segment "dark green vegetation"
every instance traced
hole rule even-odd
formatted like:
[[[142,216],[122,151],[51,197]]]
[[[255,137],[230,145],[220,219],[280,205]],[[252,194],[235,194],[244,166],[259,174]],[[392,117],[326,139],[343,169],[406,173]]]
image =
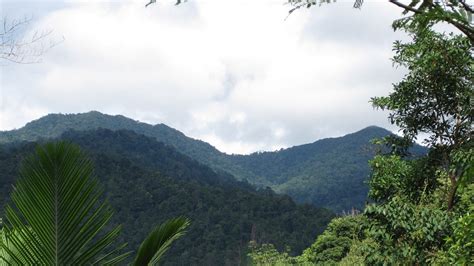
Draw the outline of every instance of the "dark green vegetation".
[[[365,213],[372,225],[368,235],[378,246],[368,250],[367,260],[373,262],[385,261],[392,263],[401,259],[416,265],[428,262],[464,264],[474,264],[473,234],[474,228],[474,149],[473,130],[474,62],[471,42],[464,35],[440,34],[427,29],[415,32],[409,31],[413,41],[409,43],[395,42],[394,49],[396,54],[393,60],[398,65],[407,67],[410,71],[401,82],[394,85],[394,90],[389,96],[373,98],[373,103],[376,107],[389,110],[391,121],[403,129],[406,139],[410,140],[420,133],[428,134],[424,141],[431,148],[426,157],[411,161],[403,161],[404,154],[394,154],[382,156],[376,156],[371,163],[373,171],[369,195],[377,201],[367,207]],[[459,238],[456,232],[461,229],[467,233],[466,238]],[[456,249],[463,245],[467,250],[456,254],[452,249]]]
[[[370,162],[371,172],[369,197],[374,201],[366,206],[363,214],[338,218],[331,221],[326,231],[317,238],[314,244],[296,258],[277,251],[269,244],[255,247],[250,255],[254,264],[281,263],[287,264],[374,265],[474,265],[474,146],[473,133],[474,61],[470,36],[437,33],[430,29],[429,13],[395,22],[394,28],[406,30],[412,39],[410,43],[394,42],[395,55],[393,60],[396,65],[406,67],[409,71],[388,96],[371,98],[374,107],[390,111],[389,120],[401,128],[404,134],[403,138],[383,138],[377,143],[391,146],[390,151],[382,150]],[[426,155],[415,158],[409,158],[408,146],[422,132],[429,150]],[[463,3],[450,1],[458,7]],[[439,7],[436,12],[444,12]],[[413,7],[419,2],[413,1]],[[433,20],[439,19],[434,15]]]
[[[154,126],[132,120],[122,116],[110,116],[95,112],[83,113],[85,114],[69,115],[52,114],[29,123],[21,129],[5,132],[0,132],[0,143],[27,140],[31,141],[47,138],[55,138],[70,129],[81,131],[102,128],[114,130],[125,129],[151,137],[173,147],[178,151],[210,167],[219,172],[228,172],[240,180],[246,180],[250,183],[259,187],[269,187],[278,192],[290,195],[295,201],[303,203],[310,203],[316,206],[327,207],[336,211],[349,210],[353,208],[362,208],[367,197],[368,188],[365,182],[369,174],[368,160],[375,155],[374,146],[370,144],[370,140],[387,136],[391,132],[377,127],[369,127],[356,133],[350,134],[344,137],[320,140],[313,143],[294,147],[276,152],[255,153],[250,155],[230,155],[222,153],[207,143],[187,137],[180,132],[162,124]],[[415,153],[424,153],[423,149],[417,145]]]
[[[259,245],[255,243],[251,243],[252,252],[249,255],[253,264],[260,265],[342,265],[346,265],[350,266],[357,265],[364,265],[363,257],[359,257],[359,246],[362,246],[360,241],[365,238],[364,230],[366,229],[366,218],[361,215],[350,215],[348,216],[334,218],[329,224],[323,234],[319,235],[315,242],[311,246],[304,250],[300,256],[293,257],[285,251],[280,252],[275,248],[273,244],[263,244]],[[351,251],[351,257],[347,256]]]
[[[319,206],[328,207],[338,212],[351,210],[353,208],[362,209],[367,199],[368,187],[366,183],[369,175],[369,169],[367,162],[375,155],[376,149],[370,142],[375,138],[380,138],[390,135],[390,131],[377,127],[369,127],[355,133],[338,138],[332,138],[320,140],[313,143],[294,147],[276,152],[255,153],[247,156],[233,156],[233,162],[251,171],[266,180],[275,191],[289,195],[298,202],[304,202]],[[417,154],[424,154],[424,150],[420,145],[411,150]]]
[[[77,146],[62,141],[38,146],[35,152],[24,160],[11,194],[11,203],[5,207],[5,223],[0,223],[0,264],[5,265],[113,265],[123,262],[132,252],[123,252],[126,245],[116,242],[121,230],[120,226],[113,226],[108,229],[113,213],[109,203],[100,199],[102,192],[96,179],[92,177],[93,168],[92,163]],[[180,217],[168,221],[154,229],[140,246],[133,265],[156,265],[173,242],[184,234],[190,222],[185,218]]]
[[[107,197],[115,212],[111,224],[123,224],[123,232],[118,238],[118,242],[128,242],[130,250],[135,250],[146,235],[156,224],[171,218],[183,215],[189,218],[192,222],[187,234],[173,245],[164,259],[165,264],[197,264],[220,265],[246,260],[248,242],[252,240],[275,243],[278,248],[291,247],[293,254],[299,253],[312,242],[315,236],[322,232],[333,215],[330,211],[306,205],[297,205],[287,196],[278,195],[270,190],[256,190],[246,183],[236,181],[232,176],[222,173],[216,173],[209,168],[178,152],[173,148],[150,138],[128,131],[113,131],[102,129],[90,131],[68,131],[60,138],[78,144],[89,156],[95,164],[95,174],[103,185]],[[1,195],[8,195],[17,173],[19,161],[34,148],[35,144],[26,142],[0,146],[0,181]],[[3,206],[7,198],[1,198]]]

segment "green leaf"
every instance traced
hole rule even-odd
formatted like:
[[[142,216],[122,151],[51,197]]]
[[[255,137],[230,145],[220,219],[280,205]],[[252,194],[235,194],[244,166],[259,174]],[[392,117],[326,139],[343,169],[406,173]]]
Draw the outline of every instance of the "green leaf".
[[[20,177],[11,195],[12,205],[6,205],[6,219],[3,231],[2,252],[0,256],[9,263],[18,264],[18,260],[26,263],[19,264],[58,265],[70,264],[75,265],[92,264],[99,257],[111,260],[113,256],[120,252],[124,246],[112,247],[120,232],[120,227],[116,227],[107,232],[105,228],[109,223],[112,216],[112,210],[107,202],[100,202],[102,191],[98,186],[96,179],[92,177],[92,162],[74,145],[63,142],[56,142],[37,147],[35,154],[25,160],[20,171]],[[111,255],[103,257],[106,252]]]
[[[190,223],[188,219],[182,217],[178,217],[167,221],[161,225],[157,226],[147,237],[140,246],[133,264],[137,266],[142,265],[157,265],[159,261],[167,250],[169,249],[170,245],[184,234],[186,229]]]

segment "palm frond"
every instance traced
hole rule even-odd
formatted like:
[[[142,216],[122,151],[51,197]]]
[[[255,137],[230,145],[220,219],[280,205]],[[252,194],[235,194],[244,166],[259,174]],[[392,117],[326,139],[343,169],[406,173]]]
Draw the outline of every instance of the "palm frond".
[[[184,234],[186,229],[190,223],[188,219],[181,217],[169,220],[164,223],[156,227],[147,237],[140,246],[135,259],[133,265],[139,266],[144,265],[157,265],[159,261],[167,250],[169,249],[170,245]]]
[[[27,264],[55,265],[64,264],[80,265],[95,262],[99,263],[112,259],[111,256],[103,256],[104,253],[115,254],[124,246],[113,248],[113,243],[120,231],[120,227],[116,227],[108,232],[104,232],[105,227],[109,222],[113,213],[109,204],[105,201],[101,201],[102,190],[98,188],[97,180],[92,177],[93,166],[90,160],[81,152],[77,146],[63,142],[59,142],[37,147],[35,154],[25,160],[20,171],[20,177],[13,189],[11,197],[12,205],[6,205],[6,219],[3,229],[3,236],[8,238],[8,246],[4,240],[1,245],[3,251],[0,255],[9,259],[16,257]],[[96,261],[102,255],[103,261]]]
[[[18,241],[19,238],[23,242],[21,235],[24,233],[20,232],[26,230],[31,230],[31,228],[26,228],[11,230],[7,233],[6,229],[2,228],[0,231],[0,265],[12,265],[10,264],[19,265],[24,265],[28,263],[28,261],[22,254],[25,252],[17,249],[14,244],[14,241]]]

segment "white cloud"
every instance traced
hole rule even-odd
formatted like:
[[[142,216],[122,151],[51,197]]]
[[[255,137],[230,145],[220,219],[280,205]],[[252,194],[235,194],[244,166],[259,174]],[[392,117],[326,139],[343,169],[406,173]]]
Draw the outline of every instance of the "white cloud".
[[[373,111],[368,101],[371,96],[387,94],[392,84],[401,78],[401,72],[391,68],[391,43],[401,35],[393,33],[390,27],[391,21],[399,16],[400,10],[384,2],[366,2],[362,11],[351,9],[352,1],[340,2],[327,6],[296,12],[285,20],[289,7],[280,1],[222,0],[191,1],[176,7],[172,1],[163,1],[144,9],[145,0],[115,2],[95,1],[68,1],[65,5],[45,13],[38,27],[54,28],[56,34],[64,35],[65,41],[45,55],[43,63],[35,65],[14,65],[2,66],[2,80],[0,118],[0,129],[5,130],[20,127],[29,121],[49,112],[73,113],[96,110],[114,114],[118,113],[151,123],[165,123],[182,131],[187,135],[207,141],[226,152],[242,153],[272,149],[311,142],[319,138],[340,135],[374,124],[388,127],[385,113]]]

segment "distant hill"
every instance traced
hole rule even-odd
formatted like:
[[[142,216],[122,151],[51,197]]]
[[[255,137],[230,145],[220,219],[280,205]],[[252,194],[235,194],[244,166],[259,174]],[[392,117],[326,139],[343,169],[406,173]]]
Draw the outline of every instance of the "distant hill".
[[[57,138],[65,132],[72,129],[77,131],[90,130],[101,128],[113,130],[119,130],[124,129],[155,138],[162,142],[175,147],[184,154],[193,155],[199,155],[206,154],[211,156],[220,153],[216,148],[205,142],[187,137],[179,131],[163,124],[151,125],[134,120],[121,115],[112,116],[95,111],[76,114],[50,114],[36,120],[30,122],[20,129],[8,131],[0,131],[0,143],[5,143],[17,141],[34,141],[41,139]]]
[[[255,153],[250,155],[229,155],[221,152],[208,143],[188,137],[178,131],[163,124],[153,125],[143,123],[121,116],[111,116],[97,112],[65,115],[59,114],[51,114],[29,123],[22,128],[10,131],[0,132],[0,143],[27,140],[34,140],[57,137],[68,130],[91,130],[99,128],[104,128],[113,130],[126,129],[151,137],[175,148],[180,152],[210,167],[218,172],[227,172],[239,180],[246,180],[250,183],[259,187],[270,187],[276,191],[290,195],[297,201],[330,208],[338,212],[355,208],[361,208],[365,202],[368,188],[365,183],[369,174],[368,162],[374,155],[373,147],[369,144],[371,139],[383,137],[393,133],[382,128],[372,126],[352,134],[337,138],[324,139],[311,143],[274,152]],[[414,149],[418,152],[423,152],[423,148],[418,146]]]
[[[372,139],[386,136],[392,133],[384,129],[376,127],[369,127],[358,132],[338,138],[332,138],[320,140],[313,143],[294,147],[280,151],[274,152],[255,153],[247,156],[234,156],[234,161],[240,166],[251,171],[271,183],[271,187],[276,191],[290,195],[298,202],[307,202],[317,206],[327,206],[337,211],[348,210],[352,208],[361,208],[367,198],[368,187],[365,183],[369,175],[368,161],[375,155],[374,148],[370,143]]]
[[[189,217],[192,223],[188,233],[174,245],[165,259],[165,265],[231,265],[246,264],[248,242],[253,239],[259,242],[274,242],[282,251],[288,245],[295,255],[313,242],[316,236],[322,232],[327,224],[334,215],[331,211],[307,205],[298,205],[288,196],[275,194],[272,190],[257,190],[247,183],[238,181],[227,173],[217,173],[210,168],[177,151],[172,147],[140,134],[126,130],[113,131],[105,129],[84,131],[67,131],[58,137],[80,145],[94,161],[96,174],[104,187],[108,199],[115,210],[114,223],[124,224],[121,240],[128,242],[131,249],[135,250],[153,226],[169,218],[181,215]],[[36,143],[25,142],[0,145],[0,196],[0,206],[4,205],[17,175],[19,162],[34,149]]]

